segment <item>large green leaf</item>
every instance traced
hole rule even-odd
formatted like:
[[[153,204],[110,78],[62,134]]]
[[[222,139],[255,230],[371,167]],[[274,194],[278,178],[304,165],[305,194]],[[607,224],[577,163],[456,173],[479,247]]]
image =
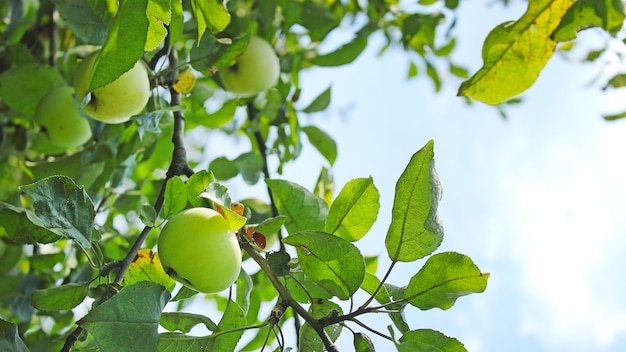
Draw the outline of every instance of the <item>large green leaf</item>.
[[[63,237],[39,225],[43,225],[39,219],[29,210],[16,207],[4,202],[0,202],[0,235],[4,232],[10,241],[21,244],[50,243],[54,242]]]
[[[300,330],[300,340],[299,351],[325,351],[323,342],[315,330],[307,323],[305,323]],[[309,309],[309,313],[314,317],[318,319],[322,318],[332,313],[340,315],[343,314],[341,307],[332,301],[320,300],[312,304]],[[333,342],[341,335],[342,325],[338,324],[334,324],[323,328]]]
[[[349,181],[342,189],[332,204],[329,211],[326,223],[326,231],[349,241],[356,241],[363,237],[370,229],[376,220],[380,206],[379,200],[380,196],[378,191],[374,185],[373,180],[370,176],[369,178],[359,178]]]
[[[34,291],[32,297],[32,303],[35,308],[44,311],[48,311],[69,310],[75,307],[85,299],[87,295],[89,286],[88,284],[70,283],[59,286]]]
[[[467,352],[464,346],[461,342],[454,338],[449,337],[437,331],[428,329],[420,329],[407,332],[401,337],[397,346],[399,352],[430,352],[434,351],[457,352]]]
[[[407,167],[400,177],[396,185],[394,202],[392,210],[392,219],[385,242],[389,257],[395,261],[411,262],[424,257],[432,253],[441,243],[443,239],[443,227],[438,218],[437,211],[438,203],[441,197],[442,190],[434,166],[434,142],[431,140],[421,149],[413,155]]]
[[[349,299],[359,288],[365,275],[365,265],[364,260],[358,248],[346,240],[330,234],[318,231],[302,231],[282,239],[284,243],[296,247],[300,266],[305,274],[329,292],[343,300]]]
[[[17,324],[11,323],[4,320],[0,318],[0,351],[27,352],[29,351],[28,347],[27,347],[19,336]]]
[[[482,51],[483,67],[471,77],[462,83],[457,95],[466,96],[491,104],[498,104],[523,92],[533,84],[548,61],[552,57],[557,42],[550,37],[559,25],[563,17],[573,4],[575,0],[530,0],[525,14],[517,21],[503,23],[494,28],[489,34],[484,43]]]
[[[453,306],[457,298],[473,293],[482,293],[486,288],[489,274],[481,272],[469,257],[455,252],[445,252],[431,256],[417,274],[412,277],[405,291],[405,297],[412,305],[424,310],[435,308],[446,310]]]
[[[622,27],[625,16],[623,0],[581,0],[574,3],[564,16],[560,24],[552,35],[553,39],[558,42],[566,41],[575,39],[579,30],[591,27],[601,27],[615,35]]]
[[[84,189],[75,184],[73,180],[65,176],[52,176],[32,184],[19,187],[23,192],[33,198],[35,215],[41,220],[43,226],[77,242],[84,248],[90,248],[90,242],[95,216],[94,206],[89,196]]]
[[[89,91],[106,85],[112,82],[123,74],[131,69],[143,55],[147,39],[146,34],[150,25],[147,15],[148,0],[135,0],[131,1],[122,1],[118,10],[109,27],[107,38],[98,56],[94,65],[94,69],[89,88]]]
[[[99,346],[99,350],[104,352],[131,351],[156,351],[159,338],[157,331],[161,312],[170,297],[169,292],[161,285],[148,281],[142,281],[135,284],[123,287],[119,293],[94,308],[84,317],[76,323],[93,335]]]
[[[290,234],[305,230],[313,230],[324,231],[326,218],[328,211],[328,205],[320,198],[316,196],[301,186],[289,181],[288,180],[265,180],[270,188],[277,207],[280,214],[287,217],[285,227]]]

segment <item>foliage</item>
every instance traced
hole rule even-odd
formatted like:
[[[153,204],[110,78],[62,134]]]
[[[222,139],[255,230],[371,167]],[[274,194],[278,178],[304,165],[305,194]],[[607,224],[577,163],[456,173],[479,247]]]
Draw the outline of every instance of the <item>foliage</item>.
[[[152,0],[79,0],[25,1],[1,3],[0,49],[0,350],[202,351],[258,350],[271,345],[278,350],[337,351],[334,341],[342,334],[353,334],[355,351],[374,351],[371,334],[382,336],[400,351],[466,351],[462,343],[433,329],[411,329],[403,317],[404,309],[450,309],[460,296],[485,291],[489,275],[480,271],[469,257],[455,252],[435,253],[443,239],[443,228],[436,213],[442,190],[434,166],[434,141],[430,141],[414,154],[397,182],[391,220],[384,244],[391,263],[379,277],[375,258],[364,257],[356,242],[366,236],[380,213],[379,193],[372,178],[354,178],[333,195],[332,169],[338,154],[336,142],[317,125],[301,126],[302,117],[326,111],[333,95],[330,86],[309,103],[299,102],[301,73],[309,68],[348,65],[359,57],[375,34],[386,39],[382,52],[395,45],[404,49],[409,59],[409,78],[425,73],[439,92],[444,67],[459,78],[467,78],[467,69],[452,61],[458,0],[422,0],[410,7],[395,0],[354,1]],[[577,31],[592,26],[603,28],[612,39],[618,36],[625,15],[622,1],[592,1],[530,0],[527,12],[517,21],[498,26],[490,33],[483,47],[484,66],[460,85],[459,94],[492,104],[503,103],[531,86],[559,43],[574,39]],[[142,60],[150,70],[151,98],[141,114],[122,124],[106,124],[89,118],[93,137],[82,146],[59,150],[38,142],[37,136],[45,132],[34,119],[36,105],[51,89],[72,83],[79,61],[98,48],[100,52],[89,82],[90,89],[106,86]],[[204,296],[184,286],[175,285],[162,268],[155,250],[159,228],[173,215],[189,207],[210,207],[220,211],[237,233],[245,265],[229,292]],[[270,42],[280,58],[281,76],[276,86],[253,97],[244,98],[225,92],[216,72],[234,64],[254,34]],[[303,136],[326,160],[313,191],[280,177],[284,167],[298,158],[305,144]],[[190,137],[201,135],[203,140],[219,135],[247,137],[248,150],[233,158],[221,154],[204,161],[206,145]],[[253,199],[244,194],[231,195],[223,184],[239,177],[248,185],[266,183],[268,199]],[[425,259],[413,276],[396,285],[387,281],[397,262],[414,262]],[[362,324],[360,315],[383,312],[390,318],[389,334]],[[215,303],[218,320],[187,309],[193,298]],[[338,44],[333,34],[350,30],[351,40]],[[288,325],[296,327],[295,339],[286,339],[281,330]],[[606,86],[623,87],[624,76],[617,75]],[[190,330],[202,324],[211,333],[200,336]],[[363,290],[366,298],[359,303],[354,295]],[[589,53],[589,62],[604,54]]]

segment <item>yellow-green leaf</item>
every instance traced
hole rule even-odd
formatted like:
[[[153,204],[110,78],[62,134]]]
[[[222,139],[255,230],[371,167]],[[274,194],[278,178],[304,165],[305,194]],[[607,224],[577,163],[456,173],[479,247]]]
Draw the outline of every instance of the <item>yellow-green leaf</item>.
[[[482,52],[483,67],[470,78],[462,83],[457,95],[466,96],[490,104],[498,104],[521,93],[527,89],[535,82],[543,68],[551,57],[556,47],[556,43],[551,36],[565,14],[573,4],[574,0],[529,0],[527,11],[519,20],[500,24],[491,31],[485,41]]]

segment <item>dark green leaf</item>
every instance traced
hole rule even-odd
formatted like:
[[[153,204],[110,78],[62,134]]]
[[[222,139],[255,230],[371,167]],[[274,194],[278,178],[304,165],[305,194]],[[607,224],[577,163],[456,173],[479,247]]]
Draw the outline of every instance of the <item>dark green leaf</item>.
[[[328,206],[324,201],[307,190],[303,187],[289,181],[281,180],[265,180],[272,191],[275,202],[280,214],[287,217],[285,224],[287,231],[292,234],[304,230],[316,230],[323,231],[325,227],[325,223],[328,210]]]
[[[300,266],[305,274],[329,292],[343,300],[349,299],[351,295],[359,289],[365,274],[365,267],[364,260],[358,248],[346,240],[330,234],[318,231],[302,231],[282,239],[284,243],[295,247],[297,252]]]
[[[102,45],[106,41],[107,35],[107,24],[104,20],[114,15],[117,8],[117,4],[111,8],[108,6],[96,6],[92,7],[94,1],[74,0],[53,0],[54,5],[55,4],[60,16],[68,25],[76,36],[86,43],[93,45]],[[111,1],[106,1],[107,4],[111,4]],[[101,4],[106,2],[101,0]]]
[[[380,196],[378,191],[374,185],[373,180],[370,176],[369,178],[360,178],[349,181],[342,189],[330,208],[326,222],[326,232],[330,233],[349,241],[356,241],[363,237],[369,230],[376,220],[380,206],[379,200]]]
[[[336,160],[337,156],[337,147],[336,143],[333,138],[315,126],[311,125],[302,127],[301,129],[307,136],[310,142],[328,161],[331,167]]]
[[[185,185],[180,176],[176,176],[167,180],[166,187],[164,195],[163,212],[163,218],[168,218],[173,215],[179,212],[185,208],[187,204],[187,198],[186,193],[187,189]]]
[[[24,209],[15,207],[7,203],[0,202],[0,234],[2,228],[11,242],[22,244],[49,243],[57,241],[62,237],[57,234],[46,229],[38,218],[31,211]]]
[[[237,165],[240,173],[242,177],[246,183],[252,185],[257,183],[259,179],[262,172],[263,164],[263,160],[260,155],[256,152],[251,151],[244,153],[240,154],[234,161]]]
[[[437,213],[438,203],[441,197],[442,190],[434,166],[434,143],[431,139],[424,147],[414,154],[405,170],[400,177],[396,185],[394,201],[392,212],[392,219],[385,242],[389,257],[393,260],[408,262],[422,258],[432,253],[441,243],[443,239],[443,227],[439,220]]]
[[[324,345],[318,334],[315,331],[308,323],[305,323],[300,330],[300,340],[299,351],[325,351]],[[342,315],[343,313],[341,307],[335,303],[330,301],[321,300],[310,305],[309,312],[314,317],[318,319],[331,315]],[[342,328],[341,324],[334,324],[323,328],[333,342],[340,336]]]
[[[90,198],[83,188],[75,184],[73,180],[65,176],[51,176],[51,177],[38,181],[32,184],[20,187],[21,190],[33,198],[35,214],[42,222],[43,226],[56,232],[66,237],[77,241],[84,248],[91,248],[90,240],[94,222],[95,214],[94,208]]]
[[[457,95],[466,96],[491,104],[497,104],[523,92],[533,84],[552,55],[556,47],[556,42],[549,37],[560,23],[555,18],[562,18],[572,5],[573,1],[569,0],[537,0],[528,2],[528,10],[518,21],[501,23],[490,32],[484,43],[482,53],[483,67],[471,77],[462,83]]]
[[[321,66],[339,66],[351,63],[361,54],[366,47],[368,42],[368,37],[364,36],[357,36],[350,42],[345,44],[336,50],[332,52],[314,57],[311,61],[314,65]]]
[[[329,105],[331,100],[331,88],[330,86],[318,96],[304,109],[302,111],[306,113],[312,113],[322,111],[326,109]]]
[[[428,329],[420,329],[407,332],[399,339],[398,351],[403,352],[430,352],[434,351],[457,352],[467,352],[464,346],[461,342],[454,338],[449,337],[437,331]]]
[[[231,66],[236,62],[236,58],[242,54],[246,50],[251,36],[245,36],[227,41],[216,37],[212,35],[206,35],[200,40],[199,44],[193,47],[190,51],[190,63],[193,68],[208,75],[212,75],[215,68],[221,68]]]
[[[181,312],[162,312],[160,318],[160,325],[168,331],[180,331],[184,333],[190,332],[192,328],[199,324],[203,324],[209,331],[218,331],[219,329],[217,325],[209,318],[203,315]]]
[[[32,297],[32,303],[34,307],[40,310],[47,311],[70,310],[80,304],[87,296],[89,284],[69,283],[61,286],[38,290],[34,291]]]
[[[0,318],[0,351],[25,352],[29,352],[28,348],[19,336],[17,324],[11,323],[4,320]]]
[[[291,258],[287,252],[283,251],[276,252],[270,252],[266,254],[266,258],[271,269],[273,274],[279,277],[289,275],[290,270],[289,267],[289,262]]]
[[[432,255],[420,270],[410,281],[405,291],[405,298],[413,305],[422,310],[437,308],[446,310],[453,306],[457,298],[473,293],[482,293],[486,288],[489,274],[482,273],[469,257],[453,252],[446,252]]]
[[[161,312],[170,297],[168,291],[161,285],[147,281],[141,281],[135,284],[123,287],[117,294],[93,309],[84,317],[76,323],[91,333],[97,342],[100,350],[105,352],[130,351],[156,351],[159,338],[157,332]]]

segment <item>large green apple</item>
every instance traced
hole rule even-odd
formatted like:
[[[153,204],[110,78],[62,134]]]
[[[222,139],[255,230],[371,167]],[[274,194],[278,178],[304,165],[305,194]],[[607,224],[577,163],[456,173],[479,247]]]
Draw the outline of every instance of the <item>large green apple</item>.
[[[65,86],[55,88],[46,94],[39,102],[36,107],[34,121],[42,127],[43,134],[40,138],[47,141],[51,145],[58,148],[59,150],[81,146],[91,138],[92,134],[88,120],[80,115],[73,96],[74,90],[69,86]]]
[[[248,47],[240,57],[238,57],[234,65],[219,70],[218,74],[225,88],[229,91],[242,96],[251,96],[276,85],[280,73],[279,60],[272,46],[266,41],[258,37],[251,37]]]
[[[107,123],[113,124],[122,123],[128,121],[132,115],[138,114],[145,106],[150,96],[150,84],[148,76],[148,71],[142,62],[138,61],[131,69],[123,74],[116,80],[102,87],[94,89],[91,93],[91,99],[84,109],[90,116],[97,120]],[[86,57],[79,65],[75,73],[74,80],[74,87],[77,98],[81,102],[89,92],[88,90],[92,78],[94,66],[99,51],[97,50]]]
[[[197,207],[185,210],[171,217],[162,229],[158,239],[158,250],[162,265],[166,273],[183,284],[200,292],[211,293],[219,292],[229,287],[237,278],[240,272],[242,257],[238,241],[228,222],[217,212],[208,208]]]

